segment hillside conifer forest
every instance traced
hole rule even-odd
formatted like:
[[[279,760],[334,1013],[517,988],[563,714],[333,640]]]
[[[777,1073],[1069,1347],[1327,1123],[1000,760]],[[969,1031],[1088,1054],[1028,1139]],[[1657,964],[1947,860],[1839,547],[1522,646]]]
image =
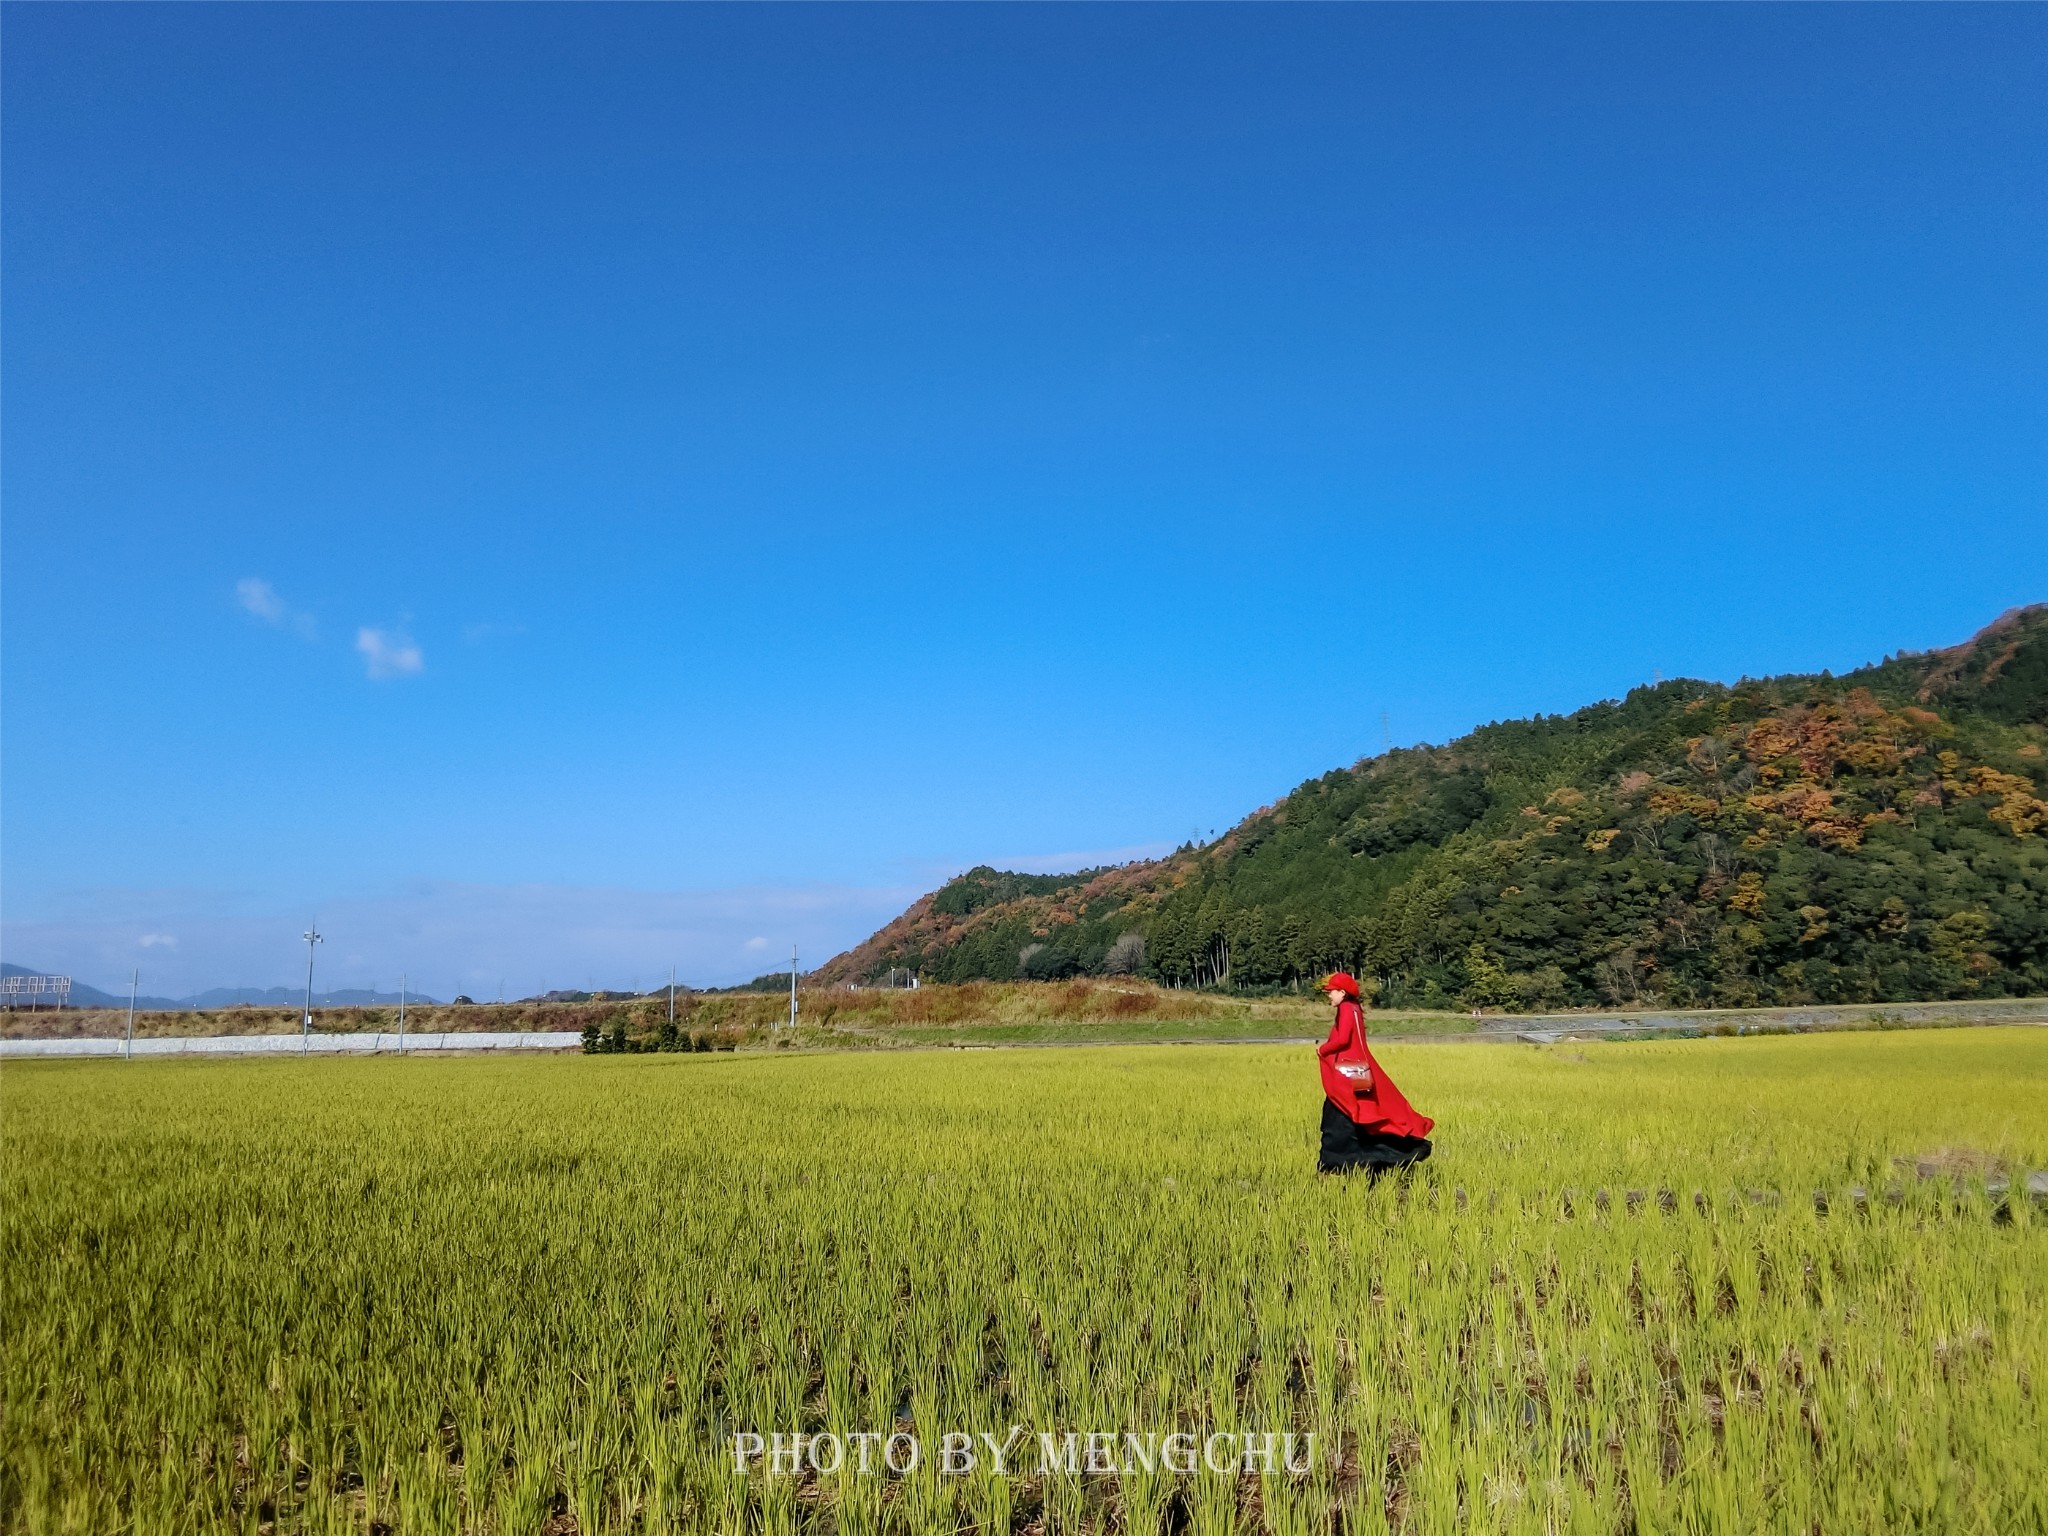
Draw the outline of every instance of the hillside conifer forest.
[[[1159,860],[1057,876],[970,869],[815,975],[814,982],[862,982],[902,967],[939,982],[1129,974],[1180,986],[1255,992],[1302,988],[1338,966],[1370,978],[1382,1006],[1539,1010],[1591,1006],[1732,1007],[2032,995],[2048,992],[2048,604],[2010,611],[1963,646],[1895,657],[1853,672],[1714,683],[1674,679],[1566,714],[1491,724],[1447,745],[1394,750],[1310,780],[1210,843]]]

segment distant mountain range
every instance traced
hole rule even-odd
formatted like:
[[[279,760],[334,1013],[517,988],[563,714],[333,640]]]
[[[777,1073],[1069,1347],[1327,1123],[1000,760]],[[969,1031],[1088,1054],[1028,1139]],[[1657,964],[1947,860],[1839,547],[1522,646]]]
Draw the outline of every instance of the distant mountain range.
[[[1966,643],[1944,651],[1897,655],[1838,678],[1825,673],[1721,684],[1672,680],[1567,715],[1494,723],[1445,746],[1394,750],[1309,781],[1212,842],[1147,862],[1052,877],[970,869],[813,975],[814,982],[866,981],[903,967],[939,982],[1127,973],[1176,985],[1261,990],[1308,986],[1333,967],[1373,978],[1382,1003],[1427,1007],[1744,1006],[2048,994],[2048,604],[2009,611]]]
[[[239,1005],[275,1008],[301,1006],[305,997],[304,990],[280,986],[265,988],[217,988],[179,999],[142,995],[135,999],[138,1011],[211,1011]],[[313,992],[315,1007],[372,1006],[397,1006],[400,993],[355,989]],[[71,1006],[85,1008],[128,1008],[127,993],[111,994],[74,980],[69,995]],[[0,976],[51,974],[12,963],[0,964]],[[432,1007],[438,1000],[415,993],[405,995],[409,1002]]]

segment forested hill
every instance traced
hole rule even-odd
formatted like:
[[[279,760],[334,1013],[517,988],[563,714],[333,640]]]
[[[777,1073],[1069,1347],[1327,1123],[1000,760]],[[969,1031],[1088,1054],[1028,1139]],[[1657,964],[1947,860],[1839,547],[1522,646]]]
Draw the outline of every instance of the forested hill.
[[[1131,972],[1175,984],[1261,989],[1299,985],[1338,965],[1376,979],[1382,1005],[1544,1008],[1578,1005],[1732,1006],[2048,993],[2048,604],[2011,611],[1961,647],[1893,658],[1844,676],[1792,676],[1727,685],[1671,680],[1568,715],[1492,724],[1446,746],[1395,750],[1308,782],[1211,843],[1156,861],[1057,877],[975,868],[819,971],[820,982],[859,981],[904,966],[941,981]]]

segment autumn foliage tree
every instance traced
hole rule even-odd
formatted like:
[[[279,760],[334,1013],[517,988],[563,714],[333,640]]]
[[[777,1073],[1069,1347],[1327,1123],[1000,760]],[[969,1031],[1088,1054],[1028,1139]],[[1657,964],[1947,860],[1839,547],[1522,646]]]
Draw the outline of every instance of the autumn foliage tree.
[[[1143,934],[1143,973],[1171,985],[1256,990],[1307,987],[1332,967],[1372,975],[1385,1002],[1414,1006],[1738,1006],[2048,993],[2048,606],[2011,613],[1963,647],[1888,660],[1844,677],[1787,677],[1723,686],[1681,679],[1561,716],[1492,724],[1446,747],[1398,750],[1313,779],[1210,844],[1152,862],[1051,878],[970,871],[837,963],[851,976],[909,964],[942,981],[1101,972],[1120,937]]]

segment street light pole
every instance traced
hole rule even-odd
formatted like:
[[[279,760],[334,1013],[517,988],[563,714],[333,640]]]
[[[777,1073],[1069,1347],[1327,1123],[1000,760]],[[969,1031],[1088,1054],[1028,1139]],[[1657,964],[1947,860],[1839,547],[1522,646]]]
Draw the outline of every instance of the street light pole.
[[[323,941],[315,924],[302,936],[308,945],[308,966],[305,993],[305,1005],[302,1017],[302,1055],[309,1051],[311,1012],[311,999],[314,961],[314,946]]]

